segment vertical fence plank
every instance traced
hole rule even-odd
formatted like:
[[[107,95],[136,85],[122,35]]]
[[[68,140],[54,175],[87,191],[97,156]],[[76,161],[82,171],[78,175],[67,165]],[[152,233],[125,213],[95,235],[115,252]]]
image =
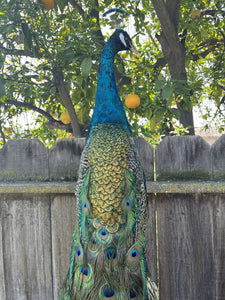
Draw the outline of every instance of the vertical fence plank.
[[[216,300],[220,300],[225,299],[225,244],[225,196],[224,194],[221,194],[214,196],[215,200],[215,204],[214,223],[214,233],[213,231],[214,239],[214,245],[215,251],[214,249],[215,263],[215,270],[216,292]]]
[[[44,181],[48,179],[48,149],[37,139],[17,139],[13,140],[9,140],[0,151],[0,181]]]
[[[211,178],[211,149],[209,144],[202,138],[198,136],[175,136],[173,137],[168,137],[164,138],[162,142],[156,147],[156,170],[157,180],[197,180],[195,179],[207,180]]]
[[[212,145],[211,149],[212,153],[212,167],[213,179],[216,180],[225,180],[225,134],[224,134]]]
[[[83,150],[85,142],[85,138],[77,138],[75,139],[69,138],[65,139],[61,139],[56,142],[51,148],[49,152],[49,166],[50,180],[60,181],[64,180],[69,181],[76,181],[78,177],[79,166],[80,162],[81,154]]]
[[[60,290],[65,279],[68,271],[69,265],[70,251],[72,243],[72,236],[74,231],[75,225],[75,195],[62,195],[53,197],[52,201],[51,210],[52,236],[52,249],[53,271],[53,280],[54,300],[58,300],[59,298]]]
[[[4,267],[5,283],[6,299],[16,299],[39,300],[41,299],[52,300],[52,271],[51,254],[50,231],[50,207],[48,197],[43,198],[36,196],[23,195],[19,197],[7,195],[7,197],[3,197],[2,204],[2,209],[3,247]]]
[[[1,201],[0,203],[0,299],[2,300],[6,300],[5,284],[4,267],[4,263],[3,246],[3,235],[2,220],[4,216],[3,215],[3,209]]]
[[[156,283],[158,282],[157,265],[157,253],[156,232],[156,207],[155,196],[151,193],[148,197],[148,202],[147,221],[147,225],[146,234],[148,241],[147,240],[146,251],[145,250],[149,272],[150,270],[151,277]]]
[[[159,254],[160,299],[183,300],[210,300],[215,299],[214,276],[212,230],[213,222],[212,213],[211,197],[207,195],[184,195],[174,194],[158,196],[157,203],[158,236]]]
[[[145,175],[146,180],[152,181],[154,178],[154,166],[153,147],[143,138],[139,137],[138,139],[137,137],[137,144],[138,152],[140,159]]]

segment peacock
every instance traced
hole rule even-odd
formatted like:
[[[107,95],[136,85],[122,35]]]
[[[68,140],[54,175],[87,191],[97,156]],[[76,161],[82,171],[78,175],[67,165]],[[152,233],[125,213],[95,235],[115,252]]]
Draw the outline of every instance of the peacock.
[[[158,298],[155,284],[150,278],[148,273],[145,255],[145,246],[147,241],[145,236],[147,199],[144,175],[138,156],[136,144],[121,101],[116,86],[113,67],[115,55],[122,50],[134,50],[131,39],[126,31],[117,28],[106,43],[101,56],[97,80],[97,90],[94,111],[88,131],[85,146],[82,154],[76,192],[77,206],[77,217],[79,221],[74,231],[69,270],[61,295],[61,300],[103,300],[107,299],[116,300],[134,299],[153,300]]]

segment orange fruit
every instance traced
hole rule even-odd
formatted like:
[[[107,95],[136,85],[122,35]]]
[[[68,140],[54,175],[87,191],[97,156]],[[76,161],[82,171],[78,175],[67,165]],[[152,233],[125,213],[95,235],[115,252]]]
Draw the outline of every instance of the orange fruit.
[[[60,121],[61,119],[62,123],[67,124],[71,123],[71,121],[68,111],[64,111],[60,116]]]
[[[129,94],[125,100],[125,105],[129,108],[137,108],[140,104],[140,97],[137,95],[133,94]]]
[[[133,53],[133,57],[136,62],[138,61],[137,56],[137,55]]]
[[[66,137],[69,138],[73,138],[73,137],[72,133],[67,133]]]
[[[12,133],[13,129],[9,127],[8,128],[7,126],[6,131],[8,134]]]
[[[45,10],[49,10],[53,8],[54,6],[54,0],[41,0],[44,5],[44,8]]]

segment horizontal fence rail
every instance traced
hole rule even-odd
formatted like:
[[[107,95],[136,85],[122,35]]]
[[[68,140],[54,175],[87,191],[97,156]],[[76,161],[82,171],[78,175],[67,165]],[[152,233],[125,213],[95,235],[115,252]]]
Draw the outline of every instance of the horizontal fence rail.
[[[207,181],[205,182],[196,182],[192,181],[188,182],[167,182],[169,181],[153,182],[147,181],[146,183],[147,193],[150,194],[172,194],[170,193],[176,194],[180,193],[185,194],[196,193],[194,194],[203,193],[208,193],[212,194],[225,193],[225,182],[218,181],[218,182]],[[0,183],[0,195],[7,194],[46,194],[50,195],[61,194],[69,194],[74,195],[76,187],[76,183],[70,182],[49,182],[45,183],[35,182],[29,183],[23,182],[18,183]]]
[[[137,140],[140,157],[147,179],[148,205],[148,225],[147,234],[148,242],[146,252],[149,269],[153,278],[159,284],[160,300],[218,300],[225,299],[225,152],[225,134],[210,146],[199,136],[166,137],[155,149],[141,138]],[[75,192],[81,154],[85,143],[84,139],[61,139],[49,150],[38,139],[10,140],[0,151],[0,300],[44,300],[59,299],[59,291],[68,269],[70,249],[75,222]],[[157,182],[152,181],[155,175]]]

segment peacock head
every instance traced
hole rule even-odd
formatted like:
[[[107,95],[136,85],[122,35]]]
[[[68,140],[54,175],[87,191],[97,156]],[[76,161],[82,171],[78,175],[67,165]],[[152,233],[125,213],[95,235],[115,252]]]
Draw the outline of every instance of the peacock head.
[[[117,52],[125,50],[129,50],[136,54],[138,54],[138,53],[135,47],[133,46],[132,41],[130,37],[127,32],[121,29],[116,29],[113,35],[111,36],[115,39],[115,43]]]

